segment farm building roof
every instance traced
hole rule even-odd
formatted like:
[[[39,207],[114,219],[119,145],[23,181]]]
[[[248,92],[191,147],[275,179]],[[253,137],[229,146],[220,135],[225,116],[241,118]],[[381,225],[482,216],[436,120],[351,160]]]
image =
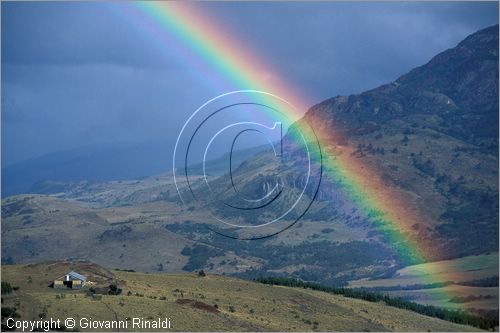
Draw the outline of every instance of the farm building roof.
[[[87,277],[76,272],[72,271],[68,273],[61,277],[65,277],[64,276],[68,275],[74,278],[79,280],[86,281]]]

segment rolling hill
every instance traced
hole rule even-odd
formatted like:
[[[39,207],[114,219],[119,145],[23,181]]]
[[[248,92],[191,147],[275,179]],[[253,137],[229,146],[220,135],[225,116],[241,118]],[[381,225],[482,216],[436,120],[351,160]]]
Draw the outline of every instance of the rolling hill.
[[[71,316],[78,321],[82,318],[97,320],[125,320],[136,317],[152,320],[159,318],[170,318],[173,331],[404,331],[473,331],[478,329],[469,326],[459,325],[378,303],[364,301],[307,289],[265,285],[224,276],[208,275],[203,277],[193,273],[169,274],[149,274],[119,271],[110,271],[96,265],[87,263],[51,262],[32,265],[8,265],[2,267],[2,280],[18,288],[10,294],[4,294],[2,306],[14,308],[22,319],[57,318],[64,319]],[[69,271],[75,270],[87,275],[89,280],[99,285],[116,284],[123,290],[120,295],[93,294],[86,291],[58,290],[49,287],[51,280]]]

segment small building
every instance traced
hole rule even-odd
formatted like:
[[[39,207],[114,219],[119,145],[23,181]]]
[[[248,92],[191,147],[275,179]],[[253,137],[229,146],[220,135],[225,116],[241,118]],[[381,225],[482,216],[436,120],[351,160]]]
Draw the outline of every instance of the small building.
[[[83,288],[86,282],[87,278],[84,276],[80,274],[73,271],[70,272],[54,280],[53,285],[54,288],[59,289],[79,289]]]

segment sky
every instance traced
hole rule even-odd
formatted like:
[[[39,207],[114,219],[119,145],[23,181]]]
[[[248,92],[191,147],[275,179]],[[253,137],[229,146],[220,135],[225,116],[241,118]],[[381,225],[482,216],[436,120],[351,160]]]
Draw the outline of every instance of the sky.
[[[118,2],[1,2],[2,20],[1,24],[2,50],[2,166],[54,152],[92,145],[133,144],[147,142],[163,142],[172,146],[184,122],[195,109],[209,99],[224,92],[207,86],[186,62],[167,46],[159,46],[154,38],[148,38],[139,24],[128,19]],[[317,102],[338,95],[356,94],[394,80],[414,67],[425,64],[436,54],[454,46],[468,35],[480,29],[498,23],[498,4],[494,2],[395,3],[340,2],[286,3],[259,2],[251,3],[210,2],[196,4],[223,27],[271,65],[275,72]]]

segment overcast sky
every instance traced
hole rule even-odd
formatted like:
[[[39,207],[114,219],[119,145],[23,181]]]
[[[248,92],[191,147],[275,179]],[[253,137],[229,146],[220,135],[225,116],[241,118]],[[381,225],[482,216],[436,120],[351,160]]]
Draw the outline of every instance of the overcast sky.
[[[143,29],[121,13],[120,3],[2,2],[2,166],[55,151],[90,145],[163,140],[171,143],[190,113],[208,99],[222,92],[209,87],[177,56],[166,47],[155,45],[155,40],[144,35]],[[278,73],[286,73],[284,80],[300,89],[317,102],[336,95],[358,93],[395,79],[409,70],[429,61],[432,56],[455,45],[468,35],[482,28],[498,23],[498,6],[496,2],[396,3],[335,2],[327,3],[233,3],[196,3],[258,55],[266,59]]]

